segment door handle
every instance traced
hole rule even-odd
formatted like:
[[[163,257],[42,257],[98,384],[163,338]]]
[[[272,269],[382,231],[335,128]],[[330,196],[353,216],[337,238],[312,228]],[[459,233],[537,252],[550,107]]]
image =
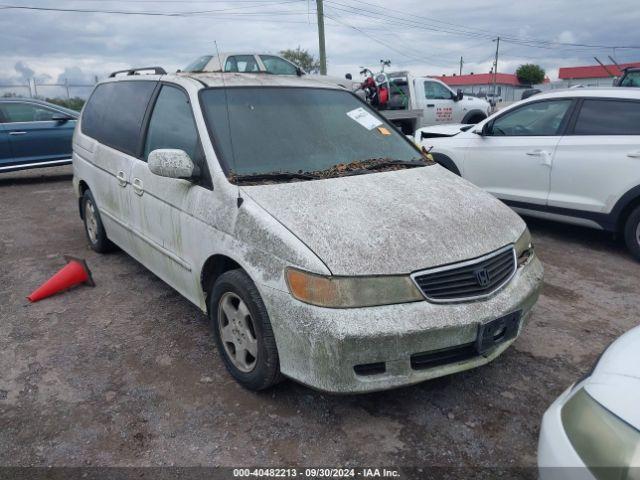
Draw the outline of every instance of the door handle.
[[[8,135],[23,135],[27,133],[26,131],[13,131],[8,133],[10,134]]]
[[[550,167],[552,164],[551,159],[551,155],[547,151],[540,149],[536,149],[525,153],[527,154],[525,155],[539,157],[541,158],[541,164]]]
[[[640,151],[635,151],[637,152],[631,152],[627,154],[628,157],[633,158],[640,158]]]
[[[429,108],[431,108],[435,107],[435,104],[427,104],[428,109]]]
[[[534,150],[526,152],[526,155],[531,156],[541,156],[546,153],[544,150],[542,150],[536,149],[538,150]]]
[[[127,181],[124,171],[118,171],[116,177],[120,186],[122,187],[126,187]]]
[[[134,178],[132,182],[133,189],[136,194],[140,196],[142,196],[144,192],[143,183],[139,178]]]

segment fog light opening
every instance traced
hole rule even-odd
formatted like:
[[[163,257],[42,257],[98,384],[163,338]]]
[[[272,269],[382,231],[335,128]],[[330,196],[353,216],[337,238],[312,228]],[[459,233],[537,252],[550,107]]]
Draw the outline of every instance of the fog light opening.
[[[499,341],[505,334],[507,329],[506,325],[504,325],[496,331],[493,336],[494,341]]]
[[[356,374],[362,376],[368,376],[381,374],[386,372],[386,366],[385,362],[376,362],[378,363],[363,364],[357,365],[353,367]]]

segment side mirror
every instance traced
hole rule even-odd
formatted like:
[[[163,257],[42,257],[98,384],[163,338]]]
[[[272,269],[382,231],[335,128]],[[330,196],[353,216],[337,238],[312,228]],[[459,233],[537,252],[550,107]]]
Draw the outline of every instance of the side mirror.
[[[348,80],[352,80],[352,75],[351,73],[347,73],[345,76],[346,79]]]
[[[456,101],[459,101],[463,99],[464,97],[464,92],[460,89],[458,89],[457,92]]]
[[[64,123],[71,120],[75,120],[76,119],[72,117],[67,115],[61,114],[56,114],[51,117],[51,121],[55,121],[60,123]]]
[[[488,122],[483,125],[482,128],[477,128],[473,129],[472,133],[482,136],[487,136],[491,134],[491,130],[490,123],[492,122]]]
[[[296,75],[300,77],[304,75],[305,73],[300,67],[296,67]]]
[[[177,149],[157,149],[150,152],[148,156],[148,167],[150,171],[156,175],[170,178],[191,180],[199,176],[199,170],[185,151]]]

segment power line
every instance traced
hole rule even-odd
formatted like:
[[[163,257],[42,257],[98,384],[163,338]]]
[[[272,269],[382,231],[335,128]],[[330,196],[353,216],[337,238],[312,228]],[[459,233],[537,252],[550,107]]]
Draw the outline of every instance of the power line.
[[[376,37],[357,27],[330,15],[325,12],[324,16],[341,25],[359,32],[363,35],[377,43],[407,58],[411,59],[415,61],[424,61],[424,58],[415,57],[393,47],[386,43],[381,41]]]
[[[360,5],[369,5],[382,10],[382,7],[367,2],[359,1],[357,6],[343,3],[333,0],[325,0],[335,9],[343,12],[367,17],[378,20],[390,21],[405,26],[466,37],[492,39],[499,35],[504,42],[512,43],[537,48],[552,48],[556,46],[567,46],[576,48],[603,49],[621,48],[628,49],[640,49],[640,46],[632,45],[617,46],[562,42],[517,37],[475,28],[449,22],[445,22],[431,18],[412,14],[411,17],[394,16],[387,11],[381,12],[364,8]],[[433,23],[440,23],[447,26],[426,25],[414,19],[424,20]],[[335,5],[347,8],[346,10]]]
[[[97,9],[79,8],[41,7],[18,5],[10,5],[2,4],[0,8],[5,9],[27,10],[40,11],[50,11],[70,13],[92,13],[107,14],[130,15],[177,17],[185,17],[224,12],[228,15],[253,15],[266,14],[291,15],[306,14],[306,12],[293,12],[287,11],[269,12],[259,13],[261,12],[238,13],[230,12],[234,10],[250,8],[255,8],[257,5],[247,5],[222,9],[179,12],[156,12],[142,11]],[[300,2],[298,0],[285,0],[271,3],[266,6],[273,6]]]

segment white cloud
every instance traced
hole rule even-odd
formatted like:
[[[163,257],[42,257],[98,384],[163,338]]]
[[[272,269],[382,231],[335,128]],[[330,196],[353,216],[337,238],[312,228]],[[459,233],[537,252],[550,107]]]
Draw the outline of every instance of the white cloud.
[[[380,59],[391,59],[393,69],[409,69],[417,74],[451,74],[458,71],[460,56],[464,57],[464,72],[486,72],[491,68],[495,50],[494,35],[502,35],[499,68],[501,72],[513,72],[521,63],[538,63],[553,75],[559,66],[593,63],[594,54],[605,58],[612,50],[577,50],[559,46],[553,49],[532,39],[552,40],[565,43],[619,44],[640,43],[633,38],[637,22],[629,12],[634,11],[636,0],[605,2],[598,0],[539,0],[507,4],[498,0],[459,0],[455,2],[426,2],[418,0],[394,0],[392,9],[388,0],[325,0],[327,48],[329,73],[337,76],[350,72],[357,78],[361,66],[378,67]],[[102,78],[111,71],[138,65],[162,65],[169,71],[182,67],[198,56],[215,51],[214,39],[222,50],[278,51],[299,46],[318,55],[317,34],[312,1],[296,1],[256,0],[255,4],[219,0],[201,3],[145,2],[72,2],[68,0],[38,0],[38,7],[143,10],[155,12],[198,10],[226,10],[219,13],[189,17],[156,17],[87,13],[46,12],[4,9],[0,18],[0,81],[46,76],[51,79],[76,78],[88,82],[95,74]],[[619,61],[640,59],[640,50],[616,50]],[[20,0],[24,4],[36,4],[36,0]],[[21,61],[20,72],[13,67]]]
[[[578,40],[573,32],[568,30],[565,30],[560,33],[557,38],[558,43],[559,42],[566,43],[576,43],[579,41]]]

